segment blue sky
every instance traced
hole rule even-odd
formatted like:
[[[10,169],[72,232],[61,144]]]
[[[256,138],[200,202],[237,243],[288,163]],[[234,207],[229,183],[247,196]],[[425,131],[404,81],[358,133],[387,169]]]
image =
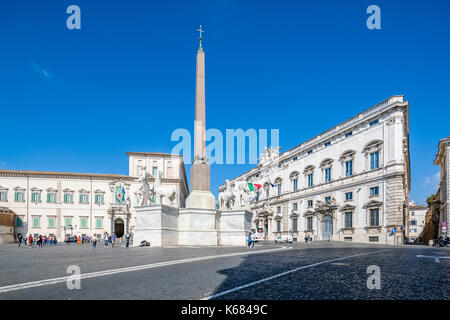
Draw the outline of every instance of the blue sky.
[[[450,6],[448,1],[285,1],[212,0],[124,1],[29,1],[9,2],[0,4],[0,110],[3,137],[0,152],[0,168],[9,169],[128,174],[127,151],[170,152],[176,143],[170,141],[171,132],[177,128],[193,129],[195,83],[195,55],[198,43],[196,30],[201,23],[205,31],[203,44],[206,54],[207,127],[220,129],[235,128],[280,129],[280,146],[287,150],[393,95],[403,94],[410,103],[410,141],[412,180],[411,198],[422,203],[429,194],[436,191],[438,168],[433,162],[439,140],[450,134],[448,123],[450,111],[447,95],[450,85]],[[212,186],[214,194],[225,178],[233,177],[253,167],[249,165],[212,165]],[[67,30],[66,25],[66,9],[71,3],[81,7],[81,30]],[[381,30],[368,30],[366,8],[373,3],[381,7]]]

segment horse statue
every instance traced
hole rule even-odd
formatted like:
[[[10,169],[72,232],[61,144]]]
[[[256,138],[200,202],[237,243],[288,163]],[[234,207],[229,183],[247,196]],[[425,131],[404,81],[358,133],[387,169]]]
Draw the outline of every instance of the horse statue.
[[[234,193],[231,187],[229,180],[226,180],[226,190],[219,193],[218,198],[219,208],[222,209],[224,208],[224,204],[228,210],[229,208],[230,210],[231,202],[235,197]]]
[[[150,187],[148,180],[149,180],[150,174],[146,171],[146,167],[144,167],[139,178],[139,183],[140,181],[141,185],[138,191],[141,197],[140,202],[140,206],[145,206],[149,205],[150,201],[150,198],[153,192],[151,191],[153,191]]]
[[[176,198],[176,190],[172,187],[167,186],[163,186],[161,182],[162,174],[160,171],[159,174],[156,175],[153,190],[154,188],[154,192],[156,195],[160,200],[159,204],[163,204],[163,198],[169,199],[171,207],[173,204],[173,202]]]

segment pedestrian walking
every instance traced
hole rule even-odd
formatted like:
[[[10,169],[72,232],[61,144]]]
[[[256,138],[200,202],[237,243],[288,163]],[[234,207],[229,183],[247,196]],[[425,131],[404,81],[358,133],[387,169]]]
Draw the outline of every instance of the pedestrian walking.
[[[21,233],[19,233],[17,238],[18,240],[18,247],[20,247],[22,242],[22,238],[23,238]]]
[[[108,235],[106,232],[104,236],[104,243],[106,248],[108,245],[108,239],[109,241]]]
[[[32,247],[34,241],[32,235],[30,234],[28,238],[28,246],[29,248]]]
[[[248,241],[248,248],[252,247],[251,246],[252,237],[251,239],[251,233],[249,233],[247,241]]]
[[[114,232],[113,232],[111,236],[111,244],[113,248],[115,246],[116,236]]]
[[[129,246],[130,239],[130,235],[127,231],[126,237],[125,235],[126,241],[126,248],[130,247]]]
[[[97,241],[96,234],[94,234],[92,238],[92,242],[91,240],[92,244],[92,247],[95,248],[96,248]]]

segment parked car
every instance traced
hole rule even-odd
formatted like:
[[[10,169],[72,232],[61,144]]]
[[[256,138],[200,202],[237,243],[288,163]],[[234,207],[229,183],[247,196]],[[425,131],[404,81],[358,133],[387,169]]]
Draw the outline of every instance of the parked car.
[[[275,239],[275,243],[290,243],[292,244],[293,242],[293,238],[291,234],[287,234],[289,235],[283,235],[279,236]]]

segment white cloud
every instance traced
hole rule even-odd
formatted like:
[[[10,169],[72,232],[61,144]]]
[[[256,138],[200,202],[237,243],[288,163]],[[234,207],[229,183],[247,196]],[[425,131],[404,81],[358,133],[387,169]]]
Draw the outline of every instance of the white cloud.
[[[438,170],[438,172],[430,176],[425,177],[423,184],[423,187],[429,187],[437,191],[438,187],[439,189],[440,179],[440,173]]]
[[[33,67],[34,71],[35,71],[40,74],[47,78],[49,78],[51,76],[49,72],[44,68],[38,64],[32,61],[30,61],[30,65]]]

